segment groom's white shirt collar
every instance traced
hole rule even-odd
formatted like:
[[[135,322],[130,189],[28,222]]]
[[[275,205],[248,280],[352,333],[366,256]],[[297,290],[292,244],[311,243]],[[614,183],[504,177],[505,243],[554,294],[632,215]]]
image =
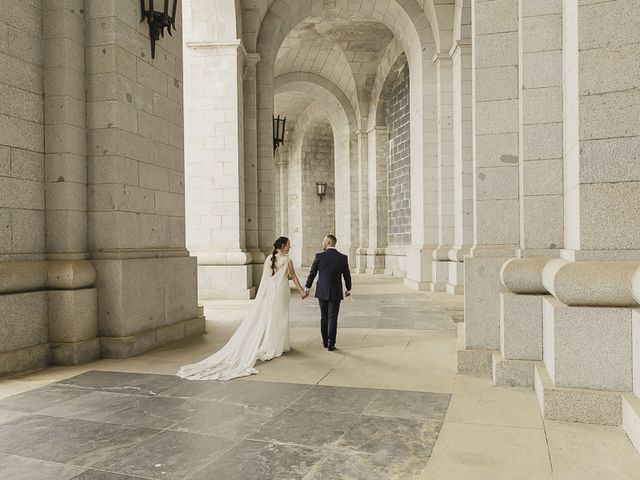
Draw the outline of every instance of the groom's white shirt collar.
[[[325,248],[327,249],[325,250],[332,249],[336,249],[336,247],[334,246],[329,246]]]

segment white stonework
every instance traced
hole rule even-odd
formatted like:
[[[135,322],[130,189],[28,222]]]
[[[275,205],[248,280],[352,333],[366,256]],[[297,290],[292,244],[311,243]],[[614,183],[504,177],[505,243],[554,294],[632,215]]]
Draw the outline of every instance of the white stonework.
[[[177,31],[158,40],[155,59],[150,59],[149,32],[137,0],[14,0],[0,22],[0,323],[0,374],[52,364],[79,364],[100,356],[125,357],[203,331],[196,298],[253,298],[263,262],[277,236],[289,236],[296,265],[309,266],[324,234],[334,232],[354,272],[401,276],[412,289],[465,294],[465,322],[460,328],[459,372],[492,375],[496,384],[536,387],[545,418],[620,424],[624,397],[625,427],[636,439],[640,348],[636,307],[640,304],[640,222],[636,207],[640,186],[640,23],[637,0],[441,0],[401,1],[183,0],[176,21]],[[273,153],[273,115],[287,116],[284,143]],[[322,200],[316,193],[316,183],[328,184]]]

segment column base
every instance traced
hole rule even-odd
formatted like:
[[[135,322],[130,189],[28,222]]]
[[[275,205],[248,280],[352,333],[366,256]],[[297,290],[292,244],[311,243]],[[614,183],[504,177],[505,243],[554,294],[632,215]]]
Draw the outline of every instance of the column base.
[[[619,426],[622,421],[622,405],[621,398],[624,393],[610,391],[555,387],[543,363],[536,363],[534,370],[534,386],[539,405],[543,418],[547,419],[581,423]]]
[[[254,299],[258,288],[255,286],[259,281],[262,274],[262,266],[248,264],[246,265],[198,265],[198,295],[201,300],[217,300],[221,299],[238,300]],[[254,279],[254,273],[260,273],[260,277]]]
[[[463,349],[457,351],[457,373],[462,374],[487,377],[492,375],[492,356],[495,351],[489,350],[467,350]]]
[[[126,337],[100,337],[100,343],[101,353],[103,358],[128,358],[167,344],[174,343],[189,337],[205,333],[206,329],[206,321],[204,317],[196,317],[169,325],[152,329]]]
[[[0,375],[4,375],[21,372],[36,370],[46,367],[49,363],[50,352],[49,345],[45,343],[30,346],[11,351],[4,352],[0,352]]]
[[[500,350],[500,294],[501,290],[500,271],[502,265],[509,257],[490,257],[466,257],[464,264],[465,292],[464,304],[465,308],[465,348],[476,350]]]
[[[631,394],[626,394],[622,396],[622,415],[623,419],[622,422],[623,428],[636,450],[640,453],[640,399],[638,396]]]
[[[100,341],[96,338],[72,343],[50,343],[50,355],[51,363],[55,365],[79,365],[91,362],[100,357]]]
[[[447,293],[458,295],[464,295],[464,263],[460,261],[450,261],[448,265],[449,268],[448,277],[446,288]]]
[[[499,386],[503,386],[527,388],[533,388],[534,384],[534,368],[535,362],[526,360],[507,360],[498,352],[494,352],[492,356],[492,376],[494,385]]]
[[[436,246],[424,246],[422,247],[409,247],[406,252],[406,273],[405,286],[419,290],[429,290],[433,279],[432,270],[432,256]]]
[[[431,289],[432,283],[428,281],[424,282],[420,282],[405,278],[404,281],[404,285],[408,287],[409,288],[419,291],[430,291]]]

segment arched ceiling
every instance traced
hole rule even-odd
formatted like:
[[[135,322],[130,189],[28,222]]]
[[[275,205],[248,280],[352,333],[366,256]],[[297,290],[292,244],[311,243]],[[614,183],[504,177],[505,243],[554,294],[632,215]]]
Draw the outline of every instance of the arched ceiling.
[[[276,57],[275,72],[276,76],[291,72],[309,72],[323,77],[338,86],[348,98],[356,112],[360,112],[362,106],[366,114],[366,103],[369,98],[379,63],[386,48],[393,38],[392,32],[382,23],[365,19],[361,16],[342,10],[338,12],[326,11],[316,17],[308,17],[289,33],[283,42]]]

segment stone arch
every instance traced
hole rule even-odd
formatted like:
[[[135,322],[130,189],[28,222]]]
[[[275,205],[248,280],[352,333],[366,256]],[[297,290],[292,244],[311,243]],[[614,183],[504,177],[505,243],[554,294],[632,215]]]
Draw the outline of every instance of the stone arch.
[[[357,167],[357,140],[355,134],[356,117],[344,93],[325,79],[311,74],[299,73],[280,76],[276,80],[276,93],[280,94],[287,91],[310,92],[317,99],[308,105],[298,118],[289,141],[289,155],[300,155],[299,145],[306,131],[316,118],[323,117],[329,121],[333,131],[335,159],[334,163],[335,191],[335,216],[336,234],[340,239],[341,247],[353,253],[356,244],[358,231],[351,221],[358,209],[357,194],[357,176],[351,174]]]
[[[388,81],[389,74],[398,66],[399,58],[404,57],[403,63],[407,62],[405,53],[400,44],[394,39],[388,47],[382,60],[379,65],[372,93],[372,97],[370,105],[368,130],[380,126],[385,126],[380,121],[381,119],[379,114],[381,107],[380,102],[385,99],[384,92],[384,88]]]
[[[311,41],[297,42],[291,39],[289,34],[285,39],[277,54],[274,70],[274,75],[279,76],[291,72],[298,72],[300,65],[309,60],[310,65],[304,69],[308,72],[326,79],[337,86],[350,100],[353,109],[359,118],[360,108],[355,78],[350,64],[344,52],[335,41],[318,36]],[[325,62],[315,63],[316,57],[326,57]]]
[[[438,245],[437,226],[437,191],[430,180],[437,174],[437,139],[434,134],[437,130],[437,79],[432,60],[439,46],[435,10],[431,4],[423,11],[416,1],[411,0],[401,3],[394,0],[390,0],[381,4],[382,8],[374,9],[370,2],[362,2],[355,13],[359,16],[383,23],[397,38],[407,56],[411,70],[411,133],[412,183],[412,191],[421,193],[412,197],[412,250],[415,254],[410,263],[416,266],[416,271],[412,272],[414,284],[430,281],[430,272],[426,270],[429,263],[422,258],[428,256],[426,245]],[[279,47],[289,31],[305,18],[321,15],[324,9],[337,6],[337,2],[320,0],[298,2],[290,7],[285,0],[276,0],[265,14],[257,38],[256,49],[262,58],[258,66],[258,103],[263,108],[258,113],[258,136],[266,141],[270,127],[273,102],[273,75],[275,58]],[[259,146],[260,161],[267,168],[268,162],[273,163],[267,142]],[[366,217],[359,218],[357,208],[352,217],[353,230],[358,230],[361,221],[364,227],[368,221]],[[359,132],[365,133],[365,126],[358,124]],[[358,147],[358,137],[354,135],[356,151]],[[359,188],[356,180],[355,191]]]
[[[346,117],[349,128],[354,129],[357,125],[357,118],[353,106],[343,91],[336,85],[325,78],[317,74],[302,72],[293,72],[280,75],[274,79],[274,95],[290,89],[296,90],[297,88],[291,85],[308,84],[318,87],[333,98],[340,106]],[[303,89],[298,89],[298,91],[302,91],[307,92]]]

